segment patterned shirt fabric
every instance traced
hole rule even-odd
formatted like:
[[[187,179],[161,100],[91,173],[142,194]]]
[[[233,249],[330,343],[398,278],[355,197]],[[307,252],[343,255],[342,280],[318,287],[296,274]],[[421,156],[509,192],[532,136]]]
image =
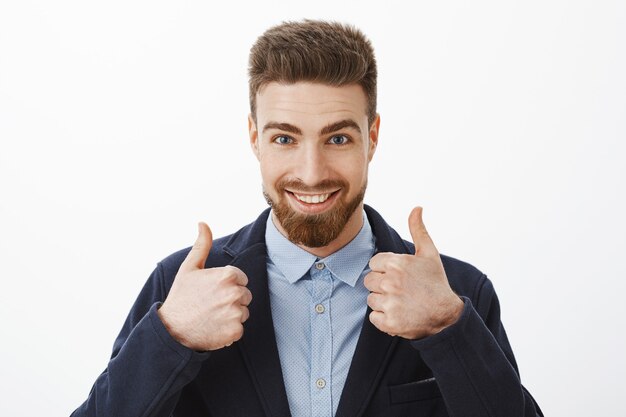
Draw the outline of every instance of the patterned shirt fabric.
[[[370,271],[368,264],[375,251],[375,240],[367,217],[363,211],[363,226],[355,238],[340,250],[322,259],[300,248],[281,234],[273,223],[271,213],[268,218],[265,238],[268,252],[267,265],[271,310],[283,377],[292,417],[331,417],[335,415],[367,309],[367,297],[369,293],[363,283],[364,276]]]

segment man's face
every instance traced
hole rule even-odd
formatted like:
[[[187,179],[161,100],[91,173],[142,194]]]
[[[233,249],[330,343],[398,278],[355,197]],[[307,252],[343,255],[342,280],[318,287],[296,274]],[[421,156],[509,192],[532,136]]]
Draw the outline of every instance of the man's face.
[[[324,247],[337,238],[346,225],[359,219],[367,181],[368,165],[375,151],[378,135],[379,118],[368,128],[366,95],[359,85],[335,87],[322,84],[300,82],[288,85],[272,82],[262,88],[257,95],[256,124],[250,117],[249,124],[251,144],[254,152],[260,162],[264,194],[281,226],[291,241],[311,248]]]

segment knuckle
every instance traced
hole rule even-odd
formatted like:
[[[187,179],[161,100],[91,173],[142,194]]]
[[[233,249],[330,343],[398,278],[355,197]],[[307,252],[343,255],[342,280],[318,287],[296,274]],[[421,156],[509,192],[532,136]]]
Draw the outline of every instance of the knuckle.
[[[244,288],[243,303],[245,306],[249,305],[252,301],[253,297],[251,292],[246,288]]]
[[[237,297],[237,299],[241,299],[245,296],[246,292],[244,287],[237,285],[233,287],[234,289],[235,294]]]
[[[374,324],[377,327],[379,327],[379,322],[378,317],[375,310],[369,313],[369,319],[373,325]]]
[[[231,303],[235,303],[240,299],[242,295],[242,291],[236,286],[230,286],[227,290],[224,297],[226,302]]]
[[[394,293],[397,289],[397,283],[395,279],[391,277],[387,277],[387,278],[382,280],[379,285],[382,292],[387,293]]]
[[[236,274],[233,270],[233,267],[229,266],[226,266],[222,268],[221,272],[222,272],[221,276],[221,280],[228,283],[233,282],[236,280]]]
[[[371,282],[371,273],[367,273],[369,274],[366,274],[363,281],[364,285],[366,288],[370,286]]]
[[[232,265],[227,265],[223,267],[223,268],[227,274],[234,276],[236,276],[240,270],[234,266]]]
[[[371,293],[368,296],[367,300],[367,304],[374,310],[379,311],[384,311],[383,298],[379,294]]]
[[[232,327],[229,333],[229,339],[233,341],[236,341],[240,339],[243,335],[243,325],[240,323]]]
[[[249,311],[247,307],[242,307],[241,320],[242,323],[246,321],[249,317],[250,316]]]
[[[368,290],[373,291],[377,291],[378,287],[378,285],[377,285],[379,281],[377,278],[372,275],[373,276],[366,276],[366,278],[364,281],[364,285]]]
[[[384,332],[388,332],[388,326],[387,321],[383,315],[376,315],[372,321],[373,324],[380,330]]]
[[[390,258],[388,265],[389,269],[395,272],[399,272],[403,271],[406,266],[406,261],[403,256],[399,255]]]

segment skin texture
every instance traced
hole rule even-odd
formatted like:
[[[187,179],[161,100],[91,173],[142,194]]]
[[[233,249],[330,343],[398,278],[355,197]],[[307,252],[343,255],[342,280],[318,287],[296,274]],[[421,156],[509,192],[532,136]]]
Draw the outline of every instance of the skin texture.
[[[336,232],[328,242],[312,239],[312,244],[292,239],[298,246],[319,257],[325,257],[339,250],[354,238],[362,226],[363,193],[367,184],[368,166],[377,148],[380,116],[369,126],[366,111],[366,97],[360,85],[350,85],[338,87],[305,82],[286,85],[273,82],[261,88],[257,96],[257,113],[248,117],[251,148],[259,161],[266,198],[297,217],[323,216],[354,201],[356,208],[335,224]],[[367,303],[372,309],[369,319],[380,331],[410,339],[418,339],[437,333],[457,320],[463,308],[463,301],[451,290],[437,250],[423,224],[421,207],[416,207],[409,216],[409,226],[416,249],[415,255],[379,253],[370,260],[371,271],[365,278],[364,284],[371,292]],[[159,316],[172,336],[185,346],[198,351],[213,350],[228,346],[242,337],[252,296],[247,287],[248,277],[236,267],[204,268],[212,243],[211,231],[206,224],[200,222],[198,238],[177,274],[170,292],[159,310]],[[302,203],[295,196],[310,196],[330,193],[330,198],[321,203]],[[278,218],[273,216],[274,224],[283,235],[290,237]]]

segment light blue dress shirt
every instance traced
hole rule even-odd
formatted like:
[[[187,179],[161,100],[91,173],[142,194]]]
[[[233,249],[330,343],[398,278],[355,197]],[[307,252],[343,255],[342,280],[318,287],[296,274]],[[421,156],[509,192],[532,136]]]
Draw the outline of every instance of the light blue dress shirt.
[[[282,235],[274,225],[271,213],[268,218],[265,238],[268,252],[267,267],[271,309],[279,356],[290,410],[293,417],[331,417],[335,415],[366,312],[368,291],[363,284],[363,278],[370,271],[368,264],[375,251],[375,241],[367,216],[363,213],[363,226],[355,238],[340,250],[322,260],[300,248]]]

